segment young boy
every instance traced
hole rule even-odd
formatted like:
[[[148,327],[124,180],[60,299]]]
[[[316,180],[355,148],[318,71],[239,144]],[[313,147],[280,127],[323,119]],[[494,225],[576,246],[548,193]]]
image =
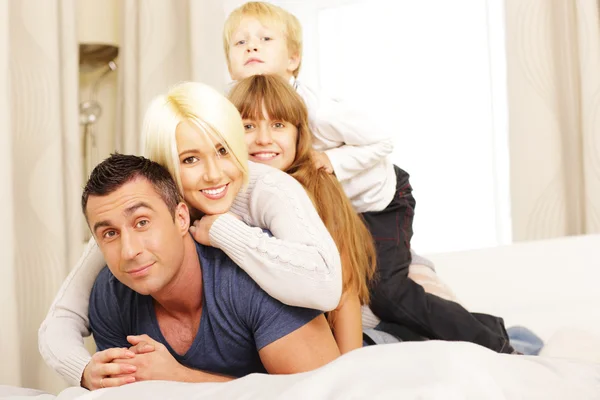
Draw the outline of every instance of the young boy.
[[[425,292],[423,288],[408,277],[412,257],[410,248],[415,202],[407,173],[391,163],[388,157],[394,147],[388,133],[377,128],[373,122],[355,110],[350,110],[342,104],[320,95],[297,80],[302,54],[302,28],[296,17],[279,7],[264,2],[248,2],[232,12],[225,22],[223,41],[229,71],[232,79],[236,81],[255,74],[273,74],[281,76],[292,84],[308,106],[310,129],[314,135],[315,161],[317,166],[335,174],[357,212],[361,213],[376,243],[378,278],[371,287],[371,310],[384,321],[388,331],[402,337],[460,340],[475,342],[497,351],[511,352],[504,332],[494,332],[476,317],[456,303]]]

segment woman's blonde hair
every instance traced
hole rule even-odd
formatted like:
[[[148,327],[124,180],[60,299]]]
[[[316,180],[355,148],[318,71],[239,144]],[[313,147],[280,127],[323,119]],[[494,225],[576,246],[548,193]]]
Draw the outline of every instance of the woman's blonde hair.
[[[294,124],[298,131],[295,161],[285,171],[301,183],[311,198],[320,216],[336,244],[341,255],[343,272],[343,292],[350,290],[358,295],[362,304],[369,304],[369,282],[374,276],[376,265],[376,253],[372,237],[361,217],[356,213],[335,176],[314,167],[312,156],[312,135],[309,129],[307,109],[302,99],[288,83],[278,76],[266,75],[255,75],[239,81],[229,93],[229,98],[238,109],[242,117],[255,120],[264,120],[263,107],[270,119],[285,121]]]
[[[166,94],[155,97],[146,111],[142,129],[142,146],[145,157],[157,162],[167,168],[175,180],[182,196],[184,192],[181,181],[176,136],[176,127],[183,122],[187,122],[196,127],[198,132],[216,140],[229,152],[238,168],[242,173],[244,185],[248,182],[248,153],[244,138],[245,133],[239,113],[232,103],[216,90],[205,84],[194,82],[182,82],[170,88]]]
[[[298,77],[301,65],[303,45],[302,40],[302,29],[299,20],[291,13],[276,5],[264,2],[247,2],[242,5],[231,12],[224,23],[223,38],[223,46],[228,67],[230,67],[229,52],[231,45],[231,37],[240,24],[241,20],[245,17],[250,17],[258,19],[264,25],[275,25],[281,28],[286,38],[288,50],[291,55],[297,55],[299,59],[298,67],[293,72],[294,77]]]

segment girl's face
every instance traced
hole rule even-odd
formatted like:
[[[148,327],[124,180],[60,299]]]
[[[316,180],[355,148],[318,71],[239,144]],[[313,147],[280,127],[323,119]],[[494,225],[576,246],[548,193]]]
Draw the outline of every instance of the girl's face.
[[[265,112],[262,120],[244,119],[243,121],[245,132],[245,137],[250,160],[256,162],[269,165],[273,167],[284,171],[292,165],[296,156],[296,147],[298,131],[295,125],[287,121],[272,120]]]
[[[232,157],[222,145],[216,140],[207,135],[201,133],[195,125],[185,121],[178,124],[176,131],[176,138],[179,161],[180,175],[184,193],[184,198],[189,205],[197,210],[209,215],[226,213],[230,208],[243,183],[242,173],[237,167]]]

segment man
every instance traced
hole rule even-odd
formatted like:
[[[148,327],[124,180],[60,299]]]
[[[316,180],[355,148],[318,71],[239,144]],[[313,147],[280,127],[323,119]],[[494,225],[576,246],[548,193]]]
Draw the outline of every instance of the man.
[[[89,226],[108,266],[98,275],[90,299],[90,322],[99,353],[88,366],[110,362],[111,354],[123,355],[125,348],[133,346],[128,358],[117,358],[110,363],[121,365],[95,382],[81,382],[86,387],[104,387],[142,380],[156,379],[195,382],[224,381],[256,372],[280,374],[301,372],[317,368],[339,356],[339,351],[324,316],[319,311],[287,306],[270,297],[220,250],[195,243],[188,231],[190,222],[189,211],[168,171],[158,164],[142,157],[114,154],[96,167],[92,173],[82,195],[82,206]]]

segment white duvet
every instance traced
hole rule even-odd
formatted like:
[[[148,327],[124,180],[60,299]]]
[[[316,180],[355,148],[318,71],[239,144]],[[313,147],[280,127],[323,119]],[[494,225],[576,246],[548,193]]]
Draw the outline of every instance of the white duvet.
[[[292,375],[271,375],[255,374],[224,384],[206,383],[194,384],[160,381],[139,382],[121,387],[88,392],[80,388],[71,388],[62,392],[56,397],[48,395],[36,395],[37,399],[82,399],[260,399],[436,399],[452,400],[457,399],[510,399],[577,400],[600,399],[600,364],[544,357],[501,355],[471,343],[431,341],[372,346],[354,351],[315,371]]]

